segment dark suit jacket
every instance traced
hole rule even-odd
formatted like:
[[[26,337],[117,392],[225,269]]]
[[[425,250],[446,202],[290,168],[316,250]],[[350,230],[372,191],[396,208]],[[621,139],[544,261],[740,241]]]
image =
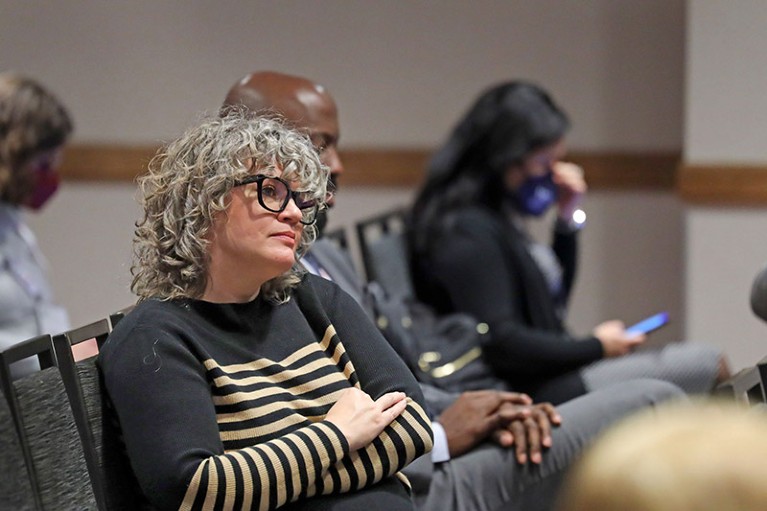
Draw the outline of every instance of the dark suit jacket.
[[[358,303],[362,304],[364,295],[364,286],[360,276],[357,272],[354,264],[349,254],[341,249],[331,241],[323,239],[318,239],[311,247],[309,252],[329,274],[334,282],[336,282],[340,287],[354,298]]]
[[[310,253],[322,267],[341,288],[348,293],[370,313],[365,301],[365,285],[357,271],[349,254],[330,241],[319,238],[310,249]],[[416,497],[423,497],[427,494],[433,471],[434,465],[428,453],[408,465],[403,471],[410,480]],[[427,411],[432,418],[437,416],[459,396],[424,384],[420,384],[427,406]]]

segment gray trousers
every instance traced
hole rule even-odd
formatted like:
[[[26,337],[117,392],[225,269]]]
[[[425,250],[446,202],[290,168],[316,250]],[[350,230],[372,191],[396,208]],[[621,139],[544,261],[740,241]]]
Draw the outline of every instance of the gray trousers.
[[[521,465],[516,462],[513,449],[503,448],[491,443],[486,443],[461,456],[436,465],[432,463],[428,454],[411,463],[404,471],[412,483],[417,507],[424,511],[476,511],[517,510],[532,511],[553,509],[558,490],[570,465],[604,428],[621,418],[635,411],[674,398],[685,399],[683,391],[672,384],[658,380],[638,379],[615,384],[579,397],[557,407],[562,419],[562,425],[552,431],[553,446],[545,452],[541,465]]]
[[[719,370],[719,365],[722,354],[720,350],[704,344],[690,342],[670,343],[660,348],[638,351],[621,357],[602,359],[583,368],[581,374],[587,389],[591,391],[628,379],[643,378],[659,379],[673,383],[689,394],[707,394],[713,389]]]

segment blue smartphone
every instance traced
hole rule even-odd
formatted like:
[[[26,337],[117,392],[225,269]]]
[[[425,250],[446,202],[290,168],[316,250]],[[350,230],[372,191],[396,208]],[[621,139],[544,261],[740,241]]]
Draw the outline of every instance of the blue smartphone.
[[[669,318],[667,312],[660,312],[641,321],[627,328],[626,332],[630,334],[640,333],[641,334],[646,334],[658,329],[668,323]]]

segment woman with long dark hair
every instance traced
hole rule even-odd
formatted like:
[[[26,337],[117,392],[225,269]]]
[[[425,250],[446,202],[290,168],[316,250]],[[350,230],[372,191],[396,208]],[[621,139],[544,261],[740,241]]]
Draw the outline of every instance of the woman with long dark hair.
[[[578,234],[584,218],[578,205],[587,188],[581,167],[563,160],[569,119],[546,91],[533,84],[519,81],[499,84],[480,96],[430,162],[426,182],[418,195],[410,217],[408,233],[412,267],[418,297],[441,313],[462,312],[471,314],[490,328],[483,350],[488,363],[516,389],[529,393],[535,399],[558,403],[613,382],[635,377],[652,377],[671,381],[689,392],[707,392],[728,372],[719,352],[701,345],[675,344],[660,350],[639,354],[631,351],[645,340],[643,335],[628,333],[620,320],[607,321],[595,327],[591,335],[576,339],[566,330],[563,319],[576,271]],[[536,242],[526,229],[526,219],[544,214],[554,204],[557,208],[551,247]]]

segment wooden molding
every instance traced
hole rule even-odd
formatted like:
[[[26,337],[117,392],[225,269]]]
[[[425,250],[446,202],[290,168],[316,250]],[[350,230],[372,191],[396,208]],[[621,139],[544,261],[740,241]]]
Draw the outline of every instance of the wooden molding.
[[[675,182],[675,173],[679,163],[679,154],[672,152],[607,152],[573,151],[568,158],[584,167],[590,189],[655,189],[672,190]],[[350,148],[340,152],[346,169],[343,179],[343,185],[370,186],[418,186],[424,178],[424,170],[432,151],[427,149],[371,148]],[[132,146],[85,144],[76,144],[67,148],[62,173],[65,179],[76,181],[132,181],[146,170],[148,163],[157,150],[155,146]]]
[[[139,175],[146,171],[148,163],[157,151],[158,146],[136,146],[114,145],[79,144],[66,147],[61,173],[64,179],[76,181],[133,181]]]
[[[705,205],[754,206],[762,206],[767,205],[767,165],[744,165],[714,164],[701,165],[697,164],[685,164],[680,166],[678,173],[677,188],[679,195],[688,202]]]
[[[372,186],[400,186],[415,187],[421,184],[424,178],[426,166],[431,155],[431,151],[423,149],[403,149],[362,148],[343,150],[340,155],[344,163],[345,171],[341,181],[345,185]]]
[[[675,176],[680,160],[680,152],[588,152],[573,151],[568,155],[568,159],[582,166],[590,189],[598,190],[609,189],[627,190],[640,189],[673,190]]]
[[[569,154],[568,159],[582,166],[585,170],[587,180],[591,189],[657,189],[672,190],[675,182],[675,173],[680,161],[680,155],[676,152],[649,153],[613,152],[576,152]],[[347,170],[343,177],[344,183],[356,185],[383,186],[419,186],[424,178],[424,169],[431,155],[430,150],[368,149],[355,149],[342,152],[342,156]]]

